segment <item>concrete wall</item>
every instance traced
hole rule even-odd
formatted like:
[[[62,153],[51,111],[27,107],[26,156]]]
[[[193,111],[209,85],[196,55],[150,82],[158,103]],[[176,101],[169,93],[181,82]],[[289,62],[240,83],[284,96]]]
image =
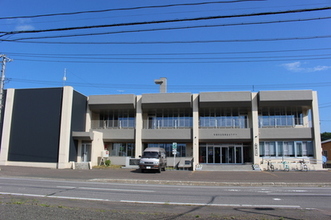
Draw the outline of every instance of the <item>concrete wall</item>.
[[[151,141],[155,140],[162,141],[171,141],[192,140],[192,129],[188,129],[182,128],[184,129],[143,129],[142,132],[142,140],[145,141]]]
[[[260,133],[260,139],[265,140],[276,140],[280,139],[285,140],[308,140],[313,138],[313,129],[311,128],[261,128],[259,129]]]

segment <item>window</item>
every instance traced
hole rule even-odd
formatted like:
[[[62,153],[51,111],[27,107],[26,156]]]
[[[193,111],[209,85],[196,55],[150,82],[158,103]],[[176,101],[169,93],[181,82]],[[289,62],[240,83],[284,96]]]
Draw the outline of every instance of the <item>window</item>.
[[[110,154],[112,156],[118,156],[129,157],[134,158],[135,156],[135,144],[133,143],[113,143],[111,147]]]
[[[146,145],[145,143],[145,148],[150,147],[159,147],[164,148],[166,152],[166,156],[169,157],[173,157],[174,155],[172,153],[172,143],[147,143]],[[177,152],[176,157],[186,157],[186,144],[184,143],[177,143]]]
[[[134,128],[135,126],[135,114],[134,110],[108,110],[101,113],[100,112],[99,127],[102,128],[106,129],[111,128],[120,128],[118,129],[127,128]]]
[[[147,122],[144,123],[146,128],[148,129],[152,129],[173,128],[191,128],[192,126],[192,113],[191,109],[159,109],[155,110],[151,110],[148,114],[148,117]]]
[[[300,107],[286,107],[278,108],[264,107],[260,109],[259,110],[259,126],[262,127],[293,127],[297,125],[303,125],[303,109]]]
[[[272,141],[268,142],[260,142],[260,157],[310,157],[314,156],[313,148],[313,144],[312,141],[277,141],[273,142]]]
[[[208,108],[204,109],[200,109],[200,127],[205,128],[247,128],[248,126],[247,119],[248,121],[248,116],[247,109],[235,108]]]

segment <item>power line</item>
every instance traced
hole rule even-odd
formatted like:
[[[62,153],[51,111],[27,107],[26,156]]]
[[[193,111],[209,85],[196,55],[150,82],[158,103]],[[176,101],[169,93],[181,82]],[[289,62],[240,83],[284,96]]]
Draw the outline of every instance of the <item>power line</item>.
[[[1,37],[8,35],[18,34],[37,33],[53,32],[62,31],[79,30],[99,28],[115,27],[130,26],[142,25],[155,24],[167,23],[184,22],[195,21],[210,20],[230,18],[238,18],[258,16],[276,15],[287,14],[307,12],[319,11],[330,10],[331,7],[325,7],[321,8],[316,8],[304,9],[290,10],[274,12],[263,12],[247,14],[231,15],[208,16],[206,17],[187,18],[181,19],[161,20],[155,21],[133,22],[126,23],[108,24],[100,25],[82,26],[78,27],[56,28],[52,29],[34,30],[17,31],[5,32],[0,32],[3,33]]]
[[[321,57],[315,58],[317,57],[309,58],[295,58],[279,59],[247,60],[228,60],[224,61],[220,60],[214,61],[202,61],[198,60],[188,61],[141,61],[110,61],[112,60],[102,61],[98,60],[94,61],[86,60],[82,61],[72,60],[72,61],[65,59],[67,60],[47,60],[27,59],[22,59],[18,58],[15,60],[26,61],[49,62],[53,62],[72,63],[126,63],[147,64],[172,64],[176,63],[177,64],[183,64],[192,63],[196,64],[201,63],[207,64],[208,63],[243,63],[264,62],[271,62],[288,61],[309,60],[316,60],[331,59],[331,55],[330,57]],[[147,57],[146,60],[148,59]],[[172,58],[175,59],[177,58]]]
[[[305,88],[322,87],[326,87],[331,86],[331,82],[319,82],[315,83],[300,83],[278,84],[261,84],[231,85],[220,85],[222,84],[216,85],[169,85],[173,89],[199,89],[203,88],[210,89],[236,89],[240,88],[244,89],[249,88],[261,88],[265,89],[269,88],[285,88],[289,87],[294,88]],[[146,84],[119,84],[97,83],[87,83],[67,82],[73,86],[88,87],[93,87],[112,88],[116,87],[125,88],[146,89],[146,87],[154,88],[154,85]],[[56,81],[36,80],[16,78],[10,78],[11,81],[16,82],[32,83],[41,84],[48,84],[57,85],[63,83],[60,81]]]
[[[170,60],[174,59],[179,60],[220,60],[225,59],[223,60],[240,59],[259,59],[280,58],[296,58],[300,59],[301,57],[305,58],[310,57],[321,57],[323,60],[323,56],[329,56],[326,58],[330,58],[331,54],[319,54],[313,55],[302,54],[300,55],[293,55],[271,56],[248,56],[226,57],[110,57],[89,57],[85,56],[83,57],[65,56],[67,57],[59,56],[50,56],[46,57],[43,55],[23,55],[26,57],[32,57],[45,58],[45,59],[49,58],[53,58],[57,59],[59,58],[66,59],[70,58],[75,59],[79,59],[88,60],[92,59],[103,60],[129,60],[127,59],[134,60]]]
[[[11,39],[18,41],[36,39],[42,39],[59,38],[72,37],[93,36],[100,35],[121,34],[128,33],[147,32],[160,31],[179,30],[186,29],[203,28],[222,27],[233,26],[252,25],[273,24],[278,23],[293,22],[314,21],[319,20],[330,19],[331,17],[318,17],[318,18],[296,19],[283,20],[273,21],[255,22],[235,23],[225,24],[203,25],[188,26],[180,27],[173,27],[159,28],[145,29],[131,30],[113,31],[109,32],[91,33],[78,34],[60,35],[51,36],[29,37]]]
[[[15,55],[30,56],[52,56],[52,55],[64,57],[62,56],[77,56],[81,57],[102,56],[153,56],[157,55],[164,56],[175,55],[173,56],[192,55],[208,55],[235,54],[266,53],[273,53],[294,52],[312,51],[331,50],[331,48],[305,48],[303,49],[293,49],[277,50],[273,50],[251,51],[238,51],[216,52],[196,52],[188,53],[190,52],[168,53],[125,53],[119,54],[121,53],[101,54],[60,54],[38,53],[28,53],[6,52],[3,53],[7,54]]]
[[[215,4],[234,3],[246,2],[259,1],[266,1],[264,0],[234,0],[230,1],[218,1],[206,2],[190,3],[172,4],[164,5],[144,6],[133,7],[125,8],[105,9],[99,10],[79,11],[75,12],[52,13],[50,14],[30,15],[24,16],[18,16],[0,17],[0,20],[7,19],[11,19],[30,18],[47,17],[56,16],[60,16],[75,15],[80,14],[95,13],[99,13],[115,11],[136,10],[141,9],[162,8],[170,7],[185,6],[195,6],[211,4]]]
[[[115,44],[113,45],[119,44],[117,45],[126,44],[130,45],[139,44],[187,44],[208,43],[233,43],[252,42],[256,42],[277,41],[302,40],[321,39],[331,38],[331,35],[324,35],[322,36],[317,36],[295,37],[273,38],[248,39],[242,39],[220,40],[202,40],[180,41],[130,41],[132,42],[126,41],[115,41],[111,42],[107,41],[108,42],[63,42],[41,41],[30,41],[10,40],[6,40],[0,39],[0,41],[7,42],[28,43],[50,44],[91,44],[100,45]]]

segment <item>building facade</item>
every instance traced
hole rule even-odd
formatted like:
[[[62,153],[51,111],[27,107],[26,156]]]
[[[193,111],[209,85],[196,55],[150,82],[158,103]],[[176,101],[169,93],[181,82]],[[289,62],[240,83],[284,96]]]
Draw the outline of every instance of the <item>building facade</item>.
[[[267,169],[267,163],[271,161],[277,169],[282,169],[285,160],[292,169],[300,169],[299,161],[306,160],[310,169],[321,170],[321,147],[317,93],[310,90],[286,91],[236,92],[202,92],[198,94],[184,93],[165,93],[134,95],[129,94],[115,95],[94,95],[87,97],[67,86],[62,88],[30,89],[7,89],[6,100],[2,124],[0,165],[17,165],[62,168],[70,168],[74,162],[89,162],[93,165],[97,165],[102,157],[109,157],[112,163],[124,165],[129,164],[131,160],[138,159],[144,149],[148,147],[164,147],[168,157],[168,166],[183,164],[184,161],[191,161],[193,171],[204,165],[239,165],[250,164],[261,169]],[[172,152],[174,144],[178,149],[174,159]]]
[[[329,140],[325,140],[321,142],[322,146],[323,155],[327,158],[325,159],[327,159],[326,166],[330,168],[331,166],[331,139],[327,139]]]

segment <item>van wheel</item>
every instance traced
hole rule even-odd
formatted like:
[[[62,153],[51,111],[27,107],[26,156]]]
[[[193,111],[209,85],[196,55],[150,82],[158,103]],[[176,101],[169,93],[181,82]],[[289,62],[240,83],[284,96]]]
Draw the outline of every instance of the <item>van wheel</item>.
[[[162,171],[166,171],[166,167],[164,167],[163,166]]]
[[[145,170],[143,169],[141,169],[141,173],[144,173]]]

